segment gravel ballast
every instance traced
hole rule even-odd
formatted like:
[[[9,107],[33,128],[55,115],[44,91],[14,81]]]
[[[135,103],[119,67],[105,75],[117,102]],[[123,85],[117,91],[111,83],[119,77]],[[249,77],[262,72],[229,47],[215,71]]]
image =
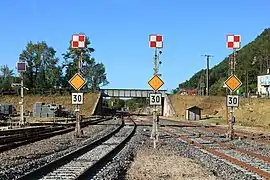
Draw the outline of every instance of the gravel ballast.
[[[257,140],[244,139],[238,140],[240,139],[237,139],[233,141],[232,140],[231,144],[236,147],[244,149],[249,151],[256,152],[258,154],[260,154],[266,157],[270,157],[270,144],[268,144],[255,141]]]
[[[156,155],[155,158],[161,162],[158,154],[164,152],[164,150],[176,157],[179,157],[175,161],[183,160],[181,161],[185,164],[191,163],[193,165],[187,165],[186,169],[181,169],[184,167],[178,168],[183,171],[175,174],[172,172],[162,171],[165,167],[161,165],[157,164],[151,164],[151,168],[148,168],[147,173],[145,171],[139,168],[140,166],[136,168],[136,153],[145,152],[153,150],[153,144],[149,137],[150,132],[151,128],[138,127],[135,135],[123,150],[105,167],[100,171],[94,179],[153,179],[149,173],[158,178],[155,179],[211,179],[242,180],[257,179],[246,173],[240,168],[233,165],[226,161],[220,159],[206,152],[179,140],[166,134],[162,133],[160,134],[160,138],[157,144],[157,149],[151,152]],[[193,167],[197,168],[197,170],[192,169],[188,173],[188,169]],[[160,171],[156,171],[155,169],[163,167]],[[135,177],[135,173],[142,177]],[[170,164],[167,165],[169,169],[170,168]],[[142,130],[147,128],[147,131]],[[172,164],[175,163],[172,159]],[[141,175],[144,173],[146,175]],[[135,160],[135,162],[131,161]]]
[[[174,138],[169,138],[171,139],[161,139],[160,144],[160,145],[164,145],[171,149],[175,151],[180,155],[184,157],[190,158],[194,160],[201,165],[206,168],[215,175],[222,178],[227,180],[232,179],[241,179],[246,180],[251,179],[255,179],[255,178],[248,174],[244,173],[241,168],[237,167],[237,168],[229,163],[214,156],[209,154],[205,151],[199,149],[186,143]]]
[[[235,138],[233,141],[227,142],[229,144],[234,146],[234,147],[246,150],[257,153],[266,157],[270,157],[270,145],[269,143],[261,142],[256,140],[241,138]],[[191,131],[197,134],[207,135],[208,136],[215,137],[215,139],[219,141],[223,141],[227,139],[225,138],[218,138],[219,135],[224,135],[224,133],[220,133],[220,134],[215,133],[210,130],[203,130],[197,127],[185,127],[181,128],[178,128],[180,132],[182,128],[183,129],[186,130]],[[178,124],[178,122],[174,122],[169,120],[166,120],[162,119],[162,124]]]
[[[125,177],[125,173],[129,167],[134,158],[134,156],[139,148],[142,146],[149,137],[142,133],[144,128],[138,126],[135,134],[123,149],[119,152],[117,156],[114,157],[112,161],[107,164],[93,179],[96,180],[101,180],[99,179],[105,180],[118,179],[124,179]]]
[[[217,180],[221,179],[232,180],[246,180],[255,179],[254,176],[247,173],[242,169],[216,157],[202,150],[183,142],[176,138],[164,133],[160,133],[159,140],[157,144],[157,149],[153,150],[153,143],[150,139],[151,127],[144,127],[138,126],[135,134],[131,139],[112,161],[107,164],[93,179],[100,179],[104,180],[111,179],[181,179],[213,179]],[[65,137],[67,134],[56,137],[50,138],[53,143],[49,141],[31,147],[24,146],[19,148],[26,148],[22,151],[17,150],[21,158],[17,159],[14,151],[13,158],[10,153],[7,159],[1,152],[0,156],[1,160],[0,179],[10,179],[15,178],[29,171],[47,163],[63,155],[76,149],[81,146],[102,136],[116,127],[107,125],[102,126],[96,125],[87,127],[84,133],[89,139],[83,138],[78,140],[71,138],[74,132],[69,136]],[[231,142],[236,146],[244,147],[251,143],[249,140],[243,141],[235,141]],[[254,144],[250,148],[255,150],[257,148],[264,148],[260,146],[258,147]],[[116,123],[112,121],[105,122],[109,124]],[[49,144],[56,148],[47,148]],[[2,165],[2,160],[6,164],[4,168]],[[194,128],[184,128],[191,131]],[[30,152],[32,147],[35,153]],[[54,138],[59,140],[54,143]],[[27,156],[22,153],[26,152]],[[264,153],[263,149],[261,152]]]
[[[30,144],[16,148],[6,152],[0,153],[1,164],[0,171],[0,179],[13,179],[41,166],[54,160],[72,151],[73,151],[79,147],[91,142],[104,135],[110,132],[114,129],[119,126],[119,123],[114,120],[110,120],[99,124],[103,125],[92,125],[82,128],[84,133],[84,137],[78,139],[74,137],[74,131],[69,133],[57,136]],[[113,126],[110,124],[115,124]]]
[[[98,179],[150,179],[207,179],[211,179],[215,180],[220,178],[215,177],[212,172],[208,172],[197,164],[186,158],[180,157],[178,153],[176,149],[171,149],[169,144],[166,145],[167,139],[161,139],[156,150],[153,151],[153,144],[150,140],[150,128],[138,127],[134,137],[130,141],[121,152],[96,175],[93,179],[97,180]],[[141,154],[147,153],[152,155],[154,154],[156,162],[161,162],[162,158],[173,161],[170,163],[176,163],[171,159],[166,158],[166,155],[173,155],[175,159],[178,155],[178,160],[183,163],[187,163],[192,164],[194,169],[192,170],[193,174],[187,171],[189,170],[177,172],[179,170],[175,166],[174,172],[170,171],[171,167],[168,163],[166,169],[163,161],[163,164],[152,164],[148,161],[149,164],[137,164]],[[166,150],[170,151],[169,154],[165,154]],[[164,153],[165,156],[161,156],[163,151]],[[147,157],[142,158],[147,160]]]

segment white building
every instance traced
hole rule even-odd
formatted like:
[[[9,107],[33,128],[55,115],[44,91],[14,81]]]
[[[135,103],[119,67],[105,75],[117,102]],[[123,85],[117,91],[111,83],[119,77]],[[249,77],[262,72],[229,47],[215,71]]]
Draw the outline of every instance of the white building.
[[[261,76],[257,76],[257,88],[258,88],[257,90],[258,94],[268,94],[268,88],[270,92],[270,75],[263,75]]]

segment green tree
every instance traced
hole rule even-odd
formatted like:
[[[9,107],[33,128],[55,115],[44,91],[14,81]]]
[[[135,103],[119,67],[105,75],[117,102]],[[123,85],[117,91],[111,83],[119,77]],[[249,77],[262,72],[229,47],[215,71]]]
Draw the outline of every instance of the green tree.
[[[121,108],[125,106],[125,101],[123,99],[117,98],[110,98],[108,102],[109,107],[117,110],[121,110]]]
[[[213,84],[209,89],[210,96],[211,95],[218,96],[222,96],[226,95],[226,89],[222,86],[224,85],[224,81],[227,79],[224,78],[222,78],[218,80],[217,83]]]
[[[177,94],[179,90],[179,87],[177,87],[177,88],[172,90],[172,94]]]
[[[82,59],[82,66],[81,73],[83,74],[87,81],[87,86],[84,88],[95,90],[99,88],[100,86],[107,85],[108,83],[106,76],[104,64],[100,63],[96,63],[94,58],[91,57],[91,52],[92,54],[95,50],[94,48],[90,47],[91,43],[88,36],[87,38],[86,36],[86,47],[84,48],[73,49],[71,46],[71,40],[67,51],[63,55],[65,61],[63,64],[63,68],[66,68],[66,76],[65,76],[67,81],[77,72],[78,66],[78,62],[81,55]],[[65,87],[69,87],[69,85],[65,83]]]
[[[138,106],[136,102],[135,103],[134,99],[130,99],[126,101],[126,104],[130,111],[132,111],[136,110]]]
[[[1,66],[0,69],[1,74],[0,77],[0,89],[5,90],[10,90],[11,88],[11,84],[13,80],[14,76],[13,78],[14,74],[12,69],[11,71],[7,65],[3,65],[5,66]]]
[[[134,98],[126,100],[126,104],[128,108],[129,106],[130,111],[134,111],[139,108],[145,108],[147,104],[146,101],[146,99],[144,98]]]
[[[57,63],[59,59],[55,56],[56,52],[53,48],[48,46],[45,41],[34,43],[30,41],[22,52],[19,57],[19,60],[27,63],[27,68],[25,73],[24,74],[24,80],[25,86],[31,89],[45,90],[51,88],[52,88],[58,85],[59,87],[59,82],[61,74],[61,69],[57,64]]]
[[[83,71],[88,82],[88,86],[87,87],[93,91],[100,89],[98,88],[104,86],[108,84],[105,67],[103,63],[98,63],[94,62],[90,64],[86,64]]]

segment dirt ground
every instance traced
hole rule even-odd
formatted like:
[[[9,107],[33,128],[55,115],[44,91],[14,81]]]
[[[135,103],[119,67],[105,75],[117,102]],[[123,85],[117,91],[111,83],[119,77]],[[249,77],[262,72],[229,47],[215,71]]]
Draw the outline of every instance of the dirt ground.
[[[251,126],[262,127],[268,129],[270,128],[270,117],[269,119],[270,111],[270,99],[254,98],[240,98],[239,103],[239,107],[235,108],[234,112],[236,119],[236,123],[241,126]],[[216,117],[220,116],[226,119],[226,97],[208,96],[210,97],[204,96],[189,96],[173,95],[169,97],[176,112],[176,117],[180,119],[185,119],[185,109],[190,106],[195,105],[199,106],[199,107],[203,108],[202,113],[203,116],[207,115],[210,116],[216,116]]]
[[[219,179],[213,175],[209,173],[199,165],[195,163],[190,159],[186,158],[176,155],[171,151],[165,148],[160,148],[162,149],[154,150],[146,148],[139,150],[135,158],[135,159],[127,173],[126,180],[159,180],[163,179],[170,180],[214,180]]]
[[[41,96],[35,95],[37,96],[31,95],[26,95],[24,98],[24,102],[25,106],[24,107],[26,111],[34,112],[33,111],[33,109],[34,103],[39,102],[49,103],[58,104],[63,106],[66,108],[70,109],[74,109],[74,106],[72,106],[71,101],[71,95],[62,95],[64,96],[56,95]],[[87,115],[87,116],[91,115],[93,109],[98,98],[98,94],[92,93],[85,93],[84,96],[84,103],[82,107],[80,108],[82,115]],[[0,96],[0,104],[4,104],[5,103],[10,104],[14,104],[16,107],[17,111],[19,111],[19,108],[20,96],[14,96],[3,95],[5,96]]]

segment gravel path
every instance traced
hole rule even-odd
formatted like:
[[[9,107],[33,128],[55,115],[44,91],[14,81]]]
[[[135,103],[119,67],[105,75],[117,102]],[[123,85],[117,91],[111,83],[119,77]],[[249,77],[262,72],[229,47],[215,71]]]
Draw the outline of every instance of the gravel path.
[[[106,122],[100,123],[104,125],[93,125],[83,128],[84,137],[79,139],[74,138],[74,132],[72,132],[62,135],[57,136],[30,144],[16,148],[6,152],[0,153],[1,164],[0,171],[0,179],[12,179],[25,173],[30,171],[35,168],[39,167],[65,154],[74,150],[79,146],[81,146],[94,140],[115,128],[119,122],[115,122],[115,120],[111,120]],[[112,124],[116,124],[113,127]]]

